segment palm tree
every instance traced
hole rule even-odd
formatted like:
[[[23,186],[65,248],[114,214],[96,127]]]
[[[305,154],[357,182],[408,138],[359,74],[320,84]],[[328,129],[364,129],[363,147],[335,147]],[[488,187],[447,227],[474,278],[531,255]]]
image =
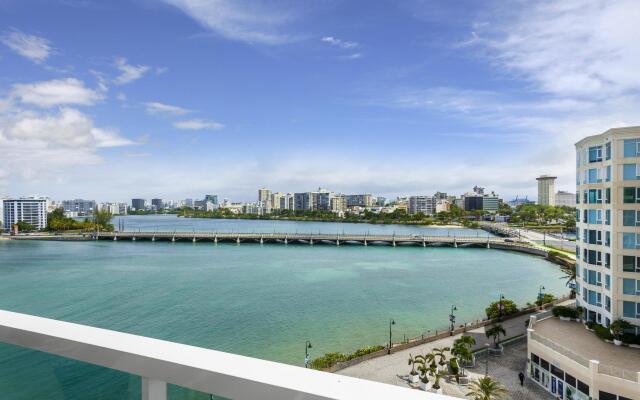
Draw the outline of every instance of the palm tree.
[[[506,332],[504,328],[501,324],[496,324],[485,332],[487,338],[492,337],[493,339],[495,349],[496,348],[498,348],[498,341],[501,335],[506,337]]]
[[[434,361],[436,357],[440,359],[439,360],[438,363],[441,367],[445,365],[446,361],[446,352],[450,351],[450,347],[444,347],[440,348],[435,348],[431,351],[434,357]]]
[[[470,386],[470,390],[466,395],[467,397],[471,397],[475,400],[494,400],[502,398],[507,392],[503,385],[499,382],[488,376],[480,378],[476,381],[471,382]]]

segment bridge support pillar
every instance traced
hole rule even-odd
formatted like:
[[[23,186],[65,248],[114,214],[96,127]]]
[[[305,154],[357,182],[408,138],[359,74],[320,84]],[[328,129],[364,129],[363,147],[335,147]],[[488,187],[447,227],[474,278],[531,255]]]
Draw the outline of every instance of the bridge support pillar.
[[[426,247],[426,242],[423,238],[422,246],[423,244],[423,247]]]
[[[309,242],[311,244],[309,245],[314,245],[314,242],[312,238],[311,238]]]
[[[365,238],[364,243],[365,248],[367,246],[368,246],[367,240]]]
[[[114,236],[113,240],[116,241],[117,241],[117,236],[118,235]]]
[[[236,244],[240,244],[240,237],[237,237],[236,242]]]
[[[192,239],[193,244],[194,243],[196,242],[196,238],[194,236]]]
[[[288,239],[289,238],[285,237],[284,242],[285,245],[288,244]]]
[[[175,236],[173,236],[171,240],[173,242],[177,241],[175,240]]]
[[[155,236],[153,236],[151,240],[153,242],[155,242],[156,238],[155,240]]]
[[[136,241],[136,237],[134,237],[136,236],[132,237],[132,241]]]
[[[337,241],[336,239],[336,245],[339,246],[340,244],[339,238]]]
[[[260,239],[260,244],[263,244],[264,242],[262,235]]]
[[[392,242],[392,246],[395,247],[396,247],[396,243],[395,238]]]
[[[453,245],[454,249],[455,248],[459,247],[457,245],[457,241],[454,240]]]
[[[489,241],[487,241],[486,248],[489,249],[490,249],[490,245]]]
[[[217,244],[218,243],[218,239],[216,235],[214,238],[214,244]]]

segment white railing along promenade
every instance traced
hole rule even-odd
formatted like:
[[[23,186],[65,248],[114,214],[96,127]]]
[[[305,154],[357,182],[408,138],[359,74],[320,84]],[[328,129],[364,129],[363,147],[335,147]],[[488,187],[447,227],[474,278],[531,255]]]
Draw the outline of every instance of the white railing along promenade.
[[[167,400],[166,387],[168,383],[232,399],[294,400],[347,399],[366,399],[370,400],[395,399],[450,400],[454,398],[411,389],[329,373],[162,340],[18,313],[0,310],[0,342],[42,351],[64,357],[114,369],[142,377],[142,400]]]

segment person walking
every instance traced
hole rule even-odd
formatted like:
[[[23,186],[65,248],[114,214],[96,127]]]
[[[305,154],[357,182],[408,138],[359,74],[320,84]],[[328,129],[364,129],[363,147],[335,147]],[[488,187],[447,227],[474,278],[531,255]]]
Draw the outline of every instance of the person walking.
[[[523,386],[524,381],[524,377],[525,377],[523,372],[521,371],[520,371],[518,376],[520,381],[521,386]]]

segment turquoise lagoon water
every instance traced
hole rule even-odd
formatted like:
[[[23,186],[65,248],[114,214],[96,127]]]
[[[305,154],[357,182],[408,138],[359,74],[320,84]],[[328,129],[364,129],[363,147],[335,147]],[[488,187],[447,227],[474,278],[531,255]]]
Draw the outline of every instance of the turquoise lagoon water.
[[[395,318],[394,338],[399,339],[445,328],[451,303],[457,305],[458,322],[471,321],[482,317],[485,305],[497,299],[501,293],[521,304],[534,300],[540,284],[558,296],[566,291],[557,266],[537,257],[505,251],[477,248],[451,248],[278,245],[103,241],[80,242],[0,241],[0,308],[107,328],[298,365],[303,363],[305,339],[313,342],[312,357],[331,351],[351,351],[366,345],[381,344],[388,340],[388,318]],[[125,374],[7,345],[0,345],[0,399],[139,399],[139,379]],[[203,398],[208,396],[171,387],[171,399]],[[126,225],[154,223],[141,217],[128,217]],[[389,229],[388,226],[353,224],[363,229]],[[288,223],[306,231],[305,223]],[[203,220],[203,224],[220,224],[214,220]],[[267,221],[233,221],[241,224]]]

